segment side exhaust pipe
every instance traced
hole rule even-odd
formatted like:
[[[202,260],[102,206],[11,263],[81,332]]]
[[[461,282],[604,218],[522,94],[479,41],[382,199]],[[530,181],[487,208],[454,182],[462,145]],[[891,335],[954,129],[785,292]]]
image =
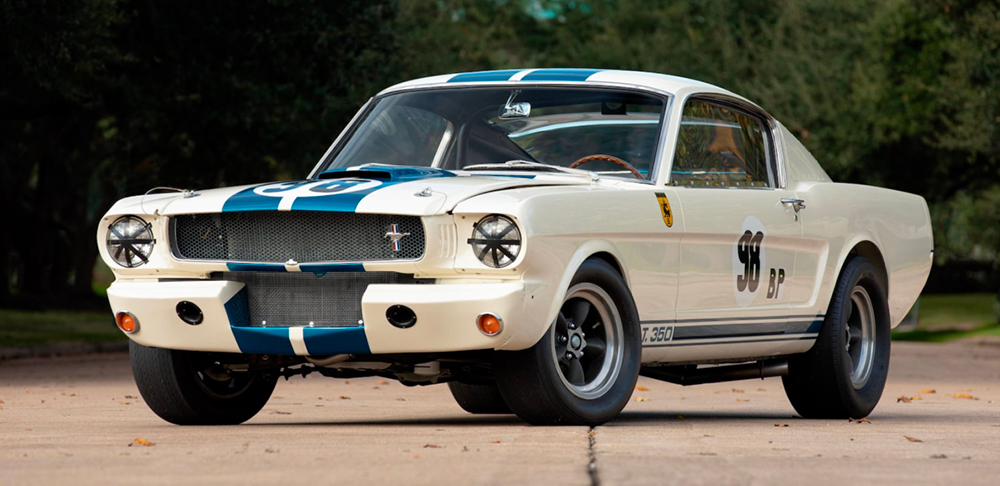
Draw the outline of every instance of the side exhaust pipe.
[[[640,369],[640,375],[659,380],[686,386],[692,385],[762,378],[777,376],[783,376],[788,374],[788,360],[765,360],[752,363],[735,365],[713,366],[704,368],[677,366],[650,367],[644,366]]]

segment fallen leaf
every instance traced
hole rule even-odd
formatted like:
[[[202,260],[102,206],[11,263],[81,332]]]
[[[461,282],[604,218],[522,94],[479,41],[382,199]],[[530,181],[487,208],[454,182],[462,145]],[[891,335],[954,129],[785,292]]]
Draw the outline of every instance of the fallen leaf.
[[[153,446],[156,444],[151,442],[150,442],[142,438],[136,438],[130,445],[129,443],[129,447],[138,445],[148,447]]]
[[[763,388],[758,388],[757,391],[760,392],[764,392],[767,390]]]
[[[651,399],[644,397],[640,396],[636,396],[635,401],[640,402],[644,402],[651,401]]]
[[[731,390],[733,394],[734,393],[744,393],[744,390],[740,389],[735,389],[735,388]]]
[[[273,410],[269,413],[272,414],[285,415],[289,415],[292,413],[288,412],[286,412],[275,410]]]
[[[871,420],[867,419],[868,418],[863,418],[856,420],[852,418],[849,418],[849,422],[864,423],[872,423]]]
[[[406,401],[406,399],[404,398],[396,398],[396,401]]]
[[[920,391],[921,394],[932,394],[936,393],[936,390],[934,389],[925,389]]]
[[[119,402],[119,405],[130,405],[130,402]]]
[[[775,422],[774,427],[789,427],[789,424],[785,423],[776,423]]]
[[[495,441],[491,441],[491,443],[496,444],[498,444],[502,442],[499,440],[493,440]]]
[[[908,441],[913,442],[923,442],[922,440],[914,437],[906,436],[904,434],[904,436]]]
[[[649,391],[649,389],[647,387],[639,385],[637,385],[636,387],[635,385],[635,390],[642,391]]]
[[[350,400],[351,398],[347,396],[343,396],[344,395],[337,397],[342,400]]]
[[[378,386],[379,385],[386,385],[388,384],[387,380],[383,379],[381,379],[377,381]]]
[[[440,448],[443,446],[432,444],[426,444],[422,447],[425,448]]]
[[[125,395],[124,398],[127,399],[136,399],[137,397],[129,395]]]
[[[0,404],[6,403],[2,400],[0,400]]]
[[[919,395],[915,396],[908,397],[912,400],[922,400],[922,397]]]
[[[739,402],[748,402],[751,400],[747,399],[737,398],[736,401]]]
[[[676,418],[682,420],[686,419],[687,417],[681,414],[676,414]]]
[[[959,393],[957,394],[952,395],[953,398],[958,398],[974,400],[978,400],[980,399],[972,395],[965,393]]]
[[[901,396],[897,398],[897,403],[901,402],[905,403],[909,403],[912,401],[911,398],[910,398],[906,396]]]
[[[936,455],[932,455],[931,458],[936,459],[947,459],[947,456],[943,454],[934,454]]]

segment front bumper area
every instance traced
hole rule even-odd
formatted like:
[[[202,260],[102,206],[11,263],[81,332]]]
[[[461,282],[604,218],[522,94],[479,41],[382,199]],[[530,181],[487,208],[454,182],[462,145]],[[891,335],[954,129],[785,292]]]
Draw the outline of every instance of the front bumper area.
[[[370,284],[361,299],[364,326],[339,327],[252,327],[250,323],[243,283],[223,280],[186,280],[162,281],[150,280],[117,280],[107,291],[113,312],[129,311],[137,318],[140,327],[128,337],[145,346],[183,350],[262,354],[303,355],[410,353],[443,352],[502,348],[525,318],[525,286],[523,282],[442,284]],[[392,326],[386,318],[386,310],[393,305],[404,305],[412,309],[417,317],[416,325],[403,329]],[[485,312],[491,312],[504,318],[505,328],[498,336],[489,337],[481,333],[476,326],[476,317]],[[176,306],[180,301],[192,302],[203,311],[204,321],[192,326],[177,317]]]

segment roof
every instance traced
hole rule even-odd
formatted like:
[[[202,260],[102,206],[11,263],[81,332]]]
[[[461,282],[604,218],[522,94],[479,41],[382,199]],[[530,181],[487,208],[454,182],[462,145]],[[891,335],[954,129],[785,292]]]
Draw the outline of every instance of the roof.
[[[602,83],[633,86],[667,92],[676,96],[681,96],[691,93],[711,93],[744,98],[729,91],[707,83],[682,77],[653,73],[634,71],[591,69],[575,69],[560,68],[556,69],[517,69],[473,72],[438,75],[407,81],[387,88],[381,93],[387,93],[399,90],[421,87],[453,85],[488,84],[544,84],[548,83],[569,84]]]

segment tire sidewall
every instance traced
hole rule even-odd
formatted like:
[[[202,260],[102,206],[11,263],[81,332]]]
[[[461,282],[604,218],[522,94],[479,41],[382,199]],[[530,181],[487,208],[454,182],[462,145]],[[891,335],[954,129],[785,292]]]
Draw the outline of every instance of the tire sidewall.
[[[590,283],[598,286],[610,296],[617,310],[622,323],[622,359],[621,368],[613,385],[600,397],[589,399],[578,397],[569,390],[560,378],[560,371],[553,357],[553,333],[550,327],[540,341],[536,344],[538,364],[543,370],[549,384],[568,414],[576,417],[583,423],[602,423],[612,418],[622,410],[630,398],[636,382],[641,355],[641,344],[638,315],[633,299],[622,277],[607,262],[588,260],[578,270],[571,282],[569,288],[581,283]]]
[[[836,296],[840,298],[834,300],[828,313],[824,327],[824,337],[831,340],[833,356],[834,368],[841,370],[836,375],[836,382],[843,405],[849,415],[856,418],[867,416],[877,404],[884,390],[888,371],[891,346],[890,321],[884,284],[885,279],[881,272],[870,262],[862,257],[855,257],[844,267],[851,272],[845,272],[845,278],[837,283]],[[855,389],[850,378],[850,367],[843,365],[845,357],[841,350],[846,346],[844,332],[849,316],[852,290],[860,284],[870,295],[875,319],[875,336],[874,353],[871,373],[867,382],[861,389]]]

